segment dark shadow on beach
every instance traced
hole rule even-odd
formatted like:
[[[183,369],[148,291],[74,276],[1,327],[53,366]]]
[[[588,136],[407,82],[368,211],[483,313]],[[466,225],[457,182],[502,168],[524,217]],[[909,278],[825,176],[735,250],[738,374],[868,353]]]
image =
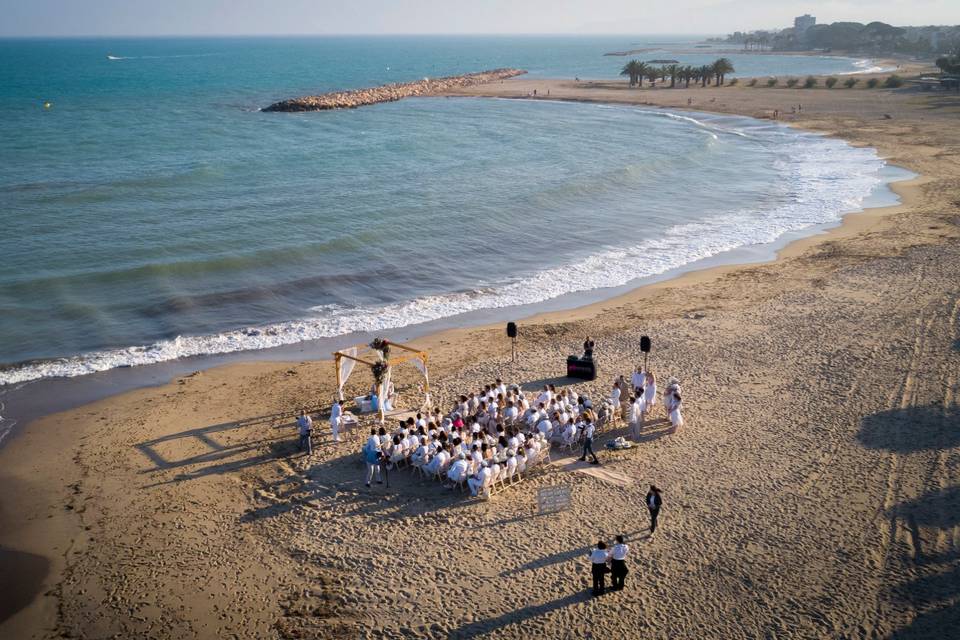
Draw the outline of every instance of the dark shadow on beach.
[[[512,624],[522,623],[526,621],[581,602],[587,602],[591,598],[589,590],[582,590],[554,600],[538,605],[530,605],[494,618],[490,618],[470,623],[453,630],[447,636],[449,640],[472,638],[478,635],[495,631]]]
[[[917,617],[908,625],[894,632],[890,637],[903,639],[940,638],[952,637],[955,631],[960,625],[960,605],[956,602],[960,594],[960,567],[957,563],[957,553],[954,545],[949,545],[948,551],[937,554],[923,548],[924,542],[921,538],[921,527],[928,531],[933,530],[934,539],[925,541],[933,547],[936,539],[949,532],[960,523],[960,487],[956,486],[936,491],[932,491],[896,506],[892,514],[904,521],[914,540],[916,566],[919,576],[889,588],[888,598],[899,607],[909,608],[917,612]]]
[[[904,453],[952,448],[960,445],[960,429],[957,425],[960,418],[952,408],[939,405],[888,410],[867,416],[862,421],[858,439],[865,447]]]
[[[50,570],[50,563],[47,558],[35,554],[8,549],[0,548],[0,624],[27,606],[39,595],[43,588],[43,584]]]

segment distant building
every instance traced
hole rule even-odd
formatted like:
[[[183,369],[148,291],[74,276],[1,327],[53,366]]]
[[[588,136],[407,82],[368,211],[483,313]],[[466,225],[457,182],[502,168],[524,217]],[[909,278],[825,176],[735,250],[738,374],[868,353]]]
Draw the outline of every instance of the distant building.
[[[808,14],[801,16],[795,17],[794,22],[794,29],[797,36],[801,38],[805,31],[816,24],[816,18]]]

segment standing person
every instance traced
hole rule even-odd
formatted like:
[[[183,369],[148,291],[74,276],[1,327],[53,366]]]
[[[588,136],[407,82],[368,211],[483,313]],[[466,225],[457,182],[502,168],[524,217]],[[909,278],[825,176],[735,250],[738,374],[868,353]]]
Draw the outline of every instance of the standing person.
[[[601,540],[597,543],[597,548],[592,551],[590,556],[593,585],[592,596],[598,596],[603,595],[605,590],[605,574],[610,572],[607,562],[609,557],[605,542]]]
[[[584,437],[583,453],[579,461],[585,461],[588,454],[592,456],[591,464],[600,464],[600,463],[593,449],[593,439],[595,428],[590,418],[586,418],[586,423],[583,428]]]
[[[650,515],[651,522],[650,529],[650,535],[652,536],[656,530],[658,517],[662,504],[661,490],[654,485],[650,485],[648,493],[646,496],[646,502]]]
[[[631,378],[631,382],[633,389],[635,395],[641,395],[644,389],[646,377],[643,372],[642,367],[638,365],[632,374]]]
[[[370,489],[372,477],[376,475],[378,484],[382,484],[380,466],[381,449],[380,440],[375,429],[371,429],[371,434],[363,450],[364,459],[367,468],[366,483],[366,487]]]
[[[311,434],[312,428],[312,418],[306,413],[305,409],[301,409],[297,422],[299,429],[299,448],[306,451],[307,455],[312,455],[312,450]]]
[[[673,432],[678,432],[684,423],[681,411],[682,407],[682,400],[679,391],[674,390],[671,396],[671,401],[669,411],[669,418],[672,424],[672,428]]]
[[[617,416],[622,415],[621,398],[621,387],[616,381],[612,388],[610,399],[611,411],[612,412],[611,421]]]
[[[614,590],[623,590],[625,578],[629,571],[626,565],[626,559],[629,552],[629,547],[625,543],[623,535],[617,535],[616,542],[611,552],[611,588]]]
[[[343,400],[337,400],[332,405],[331,410],[330,421],[333,439],[334,442],[340,442],[339,431],[342,422],[343,406]]]
[[[595,342],[589,337],[591,336],[586,336],[583,347],[585,359],[592,359],[593,355],[593,351],[595,346]]]
[[[653,372],[646,372],[646,383],[644,389],[645,412],[651,412],[656,403],[656,393],[657,389],[655,376]]]

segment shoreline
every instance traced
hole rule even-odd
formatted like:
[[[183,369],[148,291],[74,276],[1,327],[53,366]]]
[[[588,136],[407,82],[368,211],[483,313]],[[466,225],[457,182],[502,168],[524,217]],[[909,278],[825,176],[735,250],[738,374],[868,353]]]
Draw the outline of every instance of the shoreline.
[[[451,391],[444,377],[460,382],[465,368],[471,380],[489,378],[498,367],[510,370],[513,377],[527,378],[550,371],[540,360],[554,349],[561,353],[565,343],[575,343],[584,329],[602,331],[599,335],[616,344],[617,353],[603,353],[619,365],[633,356],[627,341],[640,327],[653,326],[666,344],[660,349],[694,381],[690,385],[699,397],[690,414],[697,431],[678,440],[650,442],[641,463],[655,468],[644,471],[665,479],[673,489],[674,510],[669,527],[683,528],[681,514],[696,508],[686,503],[721,504],[732,512],[718,511],[697,513],[705,523],[701,528],[685,529],[676,542],[668,537],[664,541],[667,557],[682,562],[683,574],[696,575],[698,566],[683,558],[690,545],[708,544],[709,533],[719,531],[721,548],[739,521],[754,522],[744,537],[731,540],[735,544],[751,543],[750,558],[734,556],[732,565],[724,565],[724,572],[746,561],[757,574],[750,580],[766,585],[761,564],[769,559],[763,548],[774,547],[774,575],[781,575],[780,562],[791,566],[840,567],[849,572],[864,564],[871,575],[904,574],[894,547],[887,541],[883,555],[875,562],[862,554],[858,543],[868,550],[883,542],[868,514],[877,512],[873,500],[890,489],[870,472],[887,466],[883,446],[864,453],[845,448],[851,423],[858,429],[865,413],[876,412],[890,395],[890,374],[869,377],[887,370],[911,349],[920,350],[909,363],[902,399],[894,397],[901,410],[930,402],[941,389],[931,383],[947,380],[946,410],[953,406],[955,379],[941,375],[955,366],[951,355],[939,351],[944,333],[920,334],[916,345],[905,336],[882,336],[898,348],[886,352],[877,341],[864,348],[862,335],[829,333],[833,341],[842,339],[843,350],[827,351],[822,360],[788,351],[788,356],[798,360],[775,361],[776,367],[763,366],[765,350],[780,354],[763,337],[778,327],[762,324],[762,331],[749,329],[769,314],[777,317],[779,304],[763,305],[762,300],[781,301],[781,287],[795,304],[815,304],[807,299],[826,287],[836,298],[826,295],[815,317],[849,331],[867,332],[890,309],[902,308],[899,298],[880,308],[867,323],[847,325],[845,315],[859,307],[840,306],[844,292],[857,301],[857,287],[845,286],[846,279],[868,277],[874,260],[892,270],[881,278],[899,295],[909,278],[899,279],[898,263],[908,260],[919,264],[922,288],[904,292],[905,300],[928,314],[917,317],[917,329],[946,331],[945,315],[952,306],[954,292],[940,289],[953,280],[943,274],[934,281],[934,267],[944,270],[954,265],[952,258],[938,265],[930,255],[945,255],[956,236],[942,222],[936,202],[947,203],[951,192],[944,189],[946,166],[930,172],[930,160],[957,149],[956,141],[921,139],[909,153],[898,145],[901,113],[885,104],[870,107],[880,114],[886,108],[895,114],[893,121],[846,114],[840,105],[824,120],[817,119],[817,107],[805,108],[804,119],[813,111],[813,123],[798,118],[788,124],[839,137],[851,144],[873,146],[889,163],[904,167],[918,175],[913,179],[888,185],[901,198],[901,204],[844,215],[839,225],[825,232],[795,240],[779,251],[773,261],[756,264],[725,265],[686,273],[667,281],[646,285],[618,297],[571,310],[540,313],[524,321],[524,339],[543,342],[524,346],[524,355],[535,359],[535,364],[524,364],[512,369],[502,360],[506,339],[498,338],[501,327],[489,325],[448,330],[415,340],[417,345],[431,352],[432,369],[440,374],[438,394]],[[119,463],[121,447],[129,455],[139,453],[131,448],[164,438],[164,430],[179,431],[196,423],[221,423],[230,416],[249,418],[254,410],[279,406],[296,407],[296,397],[323,397],[331,389],[328,362],[301,362],[295,365],[290,362],[243,362],[204,370],[201,376],[176,378],[155,387],[143,388],[108,397],[80,408],[29,422],[0,449],[5,488],[0,502],[4,514],[16,513],[24,520],[15,524],[7,521],[0,530],[3,548],[41,555],[51,561],[50,571],[31,604],[0,627],[25,636],[42,628],[68,628],[82,620],[94,621],[89,609],[98,603],[77,589],[90,581],[79,572],[89,554],[101,562],[107,558],[96,556],[96,547],[124,534],[115,533],[111,500],[117,500],[130,490],[123,478],[139,478],[141,461]],[[830,445],[829,458],[814,469],[815,475],[801,477],[801,486],[808,492],[817,511],[831,511],[837,488],[853,481],[863,485],[868,497],[858,494],[856,503],[844,505],[861,528],[835,541],[854,562],[841,562],[829,548],[822,557],[810,555],[817,546],[793,548],[792,544],[807,545],[804,534],[792,530],[787,542],[778,543],[773,533],[755,530],[770,521],[780,521],[778,526],[792,526],[794,516],[777,520],[761,500],[764,495],[771,494],[772,502],[781,503],[785,496],[795,510],[805,506],[789,492],[783,496],[762,484],[751,490],[761,477],[781,474],[779,465],[755,467],[739,460],[765,441],[766,423],[751,433],[757,444],[738,442],[736,449],[722,449],[723,444],[744,427],[720,407],[730,402],[710,380],[718,377],[723,388],[722,366],[728,366],[729,355],[719,358],[695,339],[700,335],[731,340],[738,331],[749,332],[753,349],[762,351],[754,361],[749,354],[734,356],[738,376],[750,382],[741,392],[751,398],[733,413],[745,413],[751,425],[763,418],[791,431],[791,438],[784,439],[776,428],[774,439],[787,449],[765,449],[759,460],[774,456],[780,465],[810,453],[808,464],[816,465],[819,444]],[[174,513],[183,513],[183,499],[199,500],[203,507],[183,518],[190,528],[197,517],[225,514],[228,529],[236,528],[235,514],[247,507],[265,508],[248,497],[252,487],[257,487],[265,471],[252,471],[253,467],[240,467],[220,475],[202,475],[192,484],[171,484],[168,493],[158,493],[163,505],[157,513],[166,513],[166,501],[176,503]],[[873,583],[863,584],[864,574],[840,572],[827,577],[829,591],[837,594],[839,610],[826,627],[784,627],[779,620],[773,625],[783,633],[818,630],[823,635],[835,635],[859,628],[872,629],[881,635],[926,614],[917,606],[911,617],[882,607],[878,598],[876,615],[862,614],[855,603],[841,597],[850,594],[856,601],[875,591]],[[790,371],[809,371],[811,367],[825,367],[827,377],[831,368],[840,368],[847,377],[856,376],[856,404],[817,405],[818,421],[839,430],[839,435],[822,433],[809,424],[795,422],[803,407],[812,412],[813,407],[789,394],[793,380],[788,376],[780,387],[770,382],[781,367],[790,367]],[[893,504],[882,508],[881,513],[894,510],[891,538],[902,537],[895,510],[902,501],[914,499],[929,487],[906,482],[929,473],[918,454],[900,463]],[[483,522],[519,515],[515,504],[498,504],[495,511],[480,505],[466,514],[460,509],[460,518],[478,518]],[[717,475],[716,468],[691,464],[691,456],[703,462],[721,456],[725,465],[735,465],[735,489]],[[930,553],[946,553],[934,545],[936,526],[920,518],[914,538],[929,546]],[[344,470],[344,463],[324,458],[317,472],[325,486]],[[249,607],[253,597],[245,592],[214,597],[221,606]],[[682,576],[676,576],[676,589],[706,589],[708,594],[729,585],[722,583],[685,583]],[[351,615],[360,615],[350,603],[339,603],[332,617],[339,625],[352,621]],[[283,588],[271,571],[260,586],[244,584],[259,595]],[[817,393],[841,394],[848,389],[848,380],[824,380]],[[252,612],[249,629],[263,628],[254,625],[277,617],[275,606]],[[482,619],[455,630],[468,633],[497,629],[495,616],[492,623]],[[711,103],[719,109],[739,109],[749,116],[759,112],[756,104]],[[340,488],[328,501],[320,491],[323,508],[333,508],[337,500],[350,499],[350,488]],[[762,90],[771,101],[793,99],[789,89]],[[790,589],[811,589],[820,585],[808,574],[798,573],[800,584]],[[527,80],[509,85],[504,90],[523,92],[527,86],[543,86],[544,81]],[[705,619],[708,628],[736,633],[721,620],[708,615]],[[577,504],[570,520],[584,518],[596,497],[588,498],[588,505]],[[765,401],[788,405],[789,409],[757,412],[754,405],[766,406]],[[692,322],[684,314],[699,310],[706,311],[707,320],[695,320],[695,328],[685,329]],[[734,490],[747,492],[748,500],[723,501]],[[697,553],[708,553],[713,562],[722,562],[716,548],[708,546]],[[302,467],[281,460],[277,464],[288,467],[280,473],[303,472]],[[208,615],[202,606],[183,618],[194,621]],[[549,607],[537,614],[553,624],[560,624]],[[134,494],[162,490],[142,486],[142,478],[134,483]],[[522,486],[513,501],[525,501],[533,487]],[[567,519],[555,521],[564,532],[578,531]],[[909,224],[901,214],[928,221],[927,227]],[[681,99],[696,93],[713,94],[710,90],[688,90],[685,94],[666,97]],[[950,297],[949,305],[934,308],[930,305],[942,296]],[[694,361],[710,362],[704,373],[695,373]],[[418,516],[419,526],[436,527],[438,522]],[[245,537],[246,544],[256,544],[257,553],[275,553]],[[914,323],[898,319],[894,326],[912,330]],[[213,502],[200,489],[221,491]],[[879,305],[897,296],[874,294]],[[581,489],[589,497],[596,488],[589,481]],[[292,567],[290,558],[280,557],[276,566]],[[782,319],[786,328],[797,326],[794,317]],[[937,481],[946,487],[954,478],[948,474]],[[736,511],[745,503],[760,513]],[[748,636],[762,627],[753,626],[739,631]],[[636,612],[628,608],[624,618],[636,621]],[[925,187],[937,183],[943,192],[938,194]],[[827,493],[817,493],[816,487],[828,482]],[[65,614],[61,606],[70,595],[71,605]],[[568,82],[551,81],[554,92]],[[744,625],[751,622],[750,616],[736,616]],[[633,469],[634,463],[622,463],[616,468]],[[831,473],[841,474],[835,484],[830,484]],[[787,475],[784,488],[798,481]],[[228,394],[234,388],[242,390],[238,398]],[[654,572],[654,566],[642,565],[642,572]],[[153,509],[151,503],[140,506],[149,514]],[[760,603],[765,609],[782,600]],[[327,446],[322,456],[337,455]],[[804,336],[805,340],[819,335],[813,330]],[[515,529],[493,530],[503,536]],[[735,588],[729,592],[730,598],[740,598]],[[492,615],[509,604],[498,603]],[[882,593],[885,584],[881,581],[875,592]],[[797,441],[797,449],[782,441]],[[908,575],[925,575],[916,568]],[[190,415],[189,424],[183,424],[183,415]],[[587,87],[577,91],[606,91]],[[127,507],[132,515],[138,513],[133,505]],[[140,416],[139,422],[130,422],[130,416]],[[240,478],[243,472],[255,474],[249,478]],[[279,532],[271,523],[265,530]],[[743,607],[751,600],[737,599]],[[796,551],[799,559],[795,564],[791,559]],[[603,380],[613,371],[603,370]],[[568,606],[582,606],[575,599]],[[856,270],[864,264],[865,275]],[[38,597],[47,589],[52,595]],[[698,103],[697,110],[710,110]],[[926,370],[937,365],[944,369]],[[214,629],[205,627],[208,636]],[[882,326],[873,330],[882,334]],[[188,449],[187,456],[197,455]]]
[[[390,334],[400,341],[432,341],[441,334],[472,329],[489,330],[497,328],[509,319],[520,323],[535,324],[554,321],[563,316],[585,318],[606,305],[637,300],[650,287],[680,285],[688,275],[697,281],[735,269],[774,262],[790,255],[794,245],[816,237],[825,243],[851,223],[850,217],[874,212],[880,217],[891,215],[905,203],[899,188],[923,183],[923,176],[889,162],[880,154],[887,167],[915,174],[911,177],[887,178],[863,199],[894,197],[898,203],[877,205],[863,204],[862,208],[841,213],[838,220],[784,233],[772,242],[738,247],[666,271],[613,287],[572,292],[524,306],[482,309],[384,331],[336,336],[263,349],[191,356],[143,365],[123,366],[79,376],[44,378],[11,384],[9,389],[0,388],[0,401],[7,405],[6,411],[0,411],[0,419],[13,420],[13,426],[0,432],[0,449],[34,420],[126,392],[167,384],[176,377],[221,367],[259,363],[287,366],[304,360],[331,361],[331,351],[367,342],[378,334]],[[35,408],[51,396],[58,398],[54,408],[47,410]],[[582,99],[555,99],[556,102],[608,103]],[[672,107],[668,109],[712,115],[723,115],[705,111]],[[816,242],[799,245],[805,248]]]

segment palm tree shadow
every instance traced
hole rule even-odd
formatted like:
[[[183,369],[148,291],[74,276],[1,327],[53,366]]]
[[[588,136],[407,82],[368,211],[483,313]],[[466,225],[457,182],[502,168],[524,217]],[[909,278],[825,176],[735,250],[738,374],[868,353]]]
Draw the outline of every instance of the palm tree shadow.
[[[865,447],[905,453],[951,448],[960,445],[960,428],[957,428],[957,416],[953,408],[940,405],[927,406],[888,410],[867,416],[863,419],[857,438]]]
[[[960,486],[954,486],[937,491],[929,492],[911,501],[897,505],[894,509],[894,514],[919,526],[949,529],[960,524]]]
[[[520,623],[578,603],[590,601],[589,591],[584,590],[538,605],[529,605],[518,610],[509,612],[497,617],[473,622],[453,630],[447,635],[448,640],[468,638],[472,638],[481,634],[493,632],[508,625]]]
[[[927,613],[921,613],[907,626],[894,632],[890,637],[896,640],[941,640],[952,636],[951,629],[956,630],[960,625],[960,604],[944,606]]]

